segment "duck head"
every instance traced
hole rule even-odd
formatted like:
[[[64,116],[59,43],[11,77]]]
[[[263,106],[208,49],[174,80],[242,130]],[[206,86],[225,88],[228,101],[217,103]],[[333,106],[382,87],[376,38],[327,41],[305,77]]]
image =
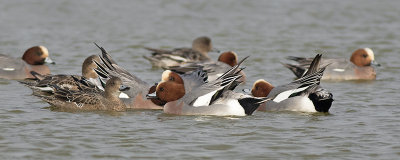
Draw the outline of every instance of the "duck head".
[[[149,94],[147,96],[148,99],[155,98],[159,99],[162,101],[168,102],[175,101],[181,98],[185,95],[185,92],[184,85],[171,81],[165,81],[163,82],[162,82],[157,85],[155,93]]]
[[[238,64],[238,60],[237,55],[236,53],[232,51],[227,51],[229,52],[225,52],[220,55],[218,59],[218,61],[223,62],[231,66],[232,67]]]
[[[258,79],[260,80],[255,81],[252,88],[251,92],[254,97],[267,97],[270,92],[274,87],[275,86],[273,86],[268,82],[262,79]]]
[[[212,51],[213,49],[212,42],[211,44],[211,39],[209,37],[204,36],[200,37],[199,37],[194,40],[193,39],[192,46],[193,49],[202,53],[206,53]]]
[[[184,84],[183,80],[180,75],[176,73],[171,71],[172,70],[165,70],[162,74],[161,81],[170,81],[180,84],[184,85],[182,84]]]
[[[35,46],[26,50],[22,57],[22,59],[26,62],[31,65],[42,65],[45,63],[55,64],[56,63],[49,58],[49,53],[47,48],[43,46]]]
[[[94,62],[94,61],[101,62],[99,57],[96,55],[92,55],[88,57],[84,60],[84,61],[82,65],[82,73],[83,77],[87,78],[87,79],[91,78],[95,79],[99,77],[98,76],[96,72],[93,70],[98,67],[97,66]]]
[[[350,61],[356,65],[361,67],[366,66],[370,66],[372,65],[379,66],[381,65],[377,63],[374,58],[374,54],[372,50],[369,48],[361,48],[363,49],[358,49],[352,53],[352,57],[351,55]]]
[[[126,94],[121,91],[126,91],[130,89],[131,88],[124,85],[123,84],[120,78],[116,77],[113,77],[106,82],[105,90],[105,94],[106,98],[111,99],[128,98]]]

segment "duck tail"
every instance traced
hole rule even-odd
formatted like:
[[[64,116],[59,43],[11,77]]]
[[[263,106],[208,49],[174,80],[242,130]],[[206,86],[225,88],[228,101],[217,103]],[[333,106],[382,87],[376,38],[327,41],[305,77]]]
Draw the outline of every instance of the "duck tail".
[[[315,109],[319,112],[328,112],[332,104],[333,100],[333,94],[322,88],[318,88],[317,90],[312,93],[308,96],[309,98],[313,103],[315,107]]]
[[[319,68],[319,66],[322,56],[322,54],[317,54],[309,66],[309,69],[305,72],[303,76],[311,75],[312,74],[318,72]]]
[[[300,63],[306,61],[307,59],[308,58],[300,57],[293,56],[290,56],[286,57],[286,59],[298,62]]]
[[[251,97],[245,97],[247,98],[238,99],[239,104],[244,108],[246,116],[247,115],[252,115],[255,110],[260,106],[260,104],[265,102],[269,100],[270,100],[270,98],[266,99],[268,98]]]

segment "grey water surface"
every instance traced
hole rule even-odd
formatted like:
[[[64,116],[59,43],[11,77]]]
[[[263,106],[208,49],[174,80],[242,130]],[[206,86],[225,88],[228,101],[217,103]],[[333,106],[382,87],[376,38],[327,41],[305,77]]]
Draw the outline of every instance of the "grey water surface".
[[[119,64],[135,75],[150,83],[158,82],[162,70],[153,68],[142,56],[150,54],[143,46],[170,49],[176,47],[190,47],[193,39],[203,35],[211,37],[215,47],[222,51],[232,50],[238,53],[240,58],[251,55],[244,64],[248,82],[236,89],[250,88],[255,80],[263,78],[275,85],[287,83],[293,80],[294,75],[280,64],[290,55],[312,57],[317,53],[323,52],[325,57],[349,57],[352,51],[358,48],[370,47],[375,53],[375,58],[382,66],[377,68],[378,73],[376,81],[324,81],[320,84],[332,92],[335,100],[328,114],[313,114],[286,112],[256,112],[252,117],[179,116],[167,115],[159,111],[132,111],[120,113],[98,112],[74,113],[51,111],[48,104],[31,95],[31,90],[13,80],[0,80],[0,159],[398,159],[400,155],[400,74],[400,0],[353,0],[349,1],[291,0],[250,1],[212,0],[187,1],[183,0],[154,1],[150,0],[87,0],[83,1],[73,0],[0,0],[0,53],[20,57],[27,48],[36,45],[46,45],[57,65],[50,65],[53,74],[80,74],[82,61],[88,56],[101,53],[92,42],[97,43],[105,48]],[[219,53],[209,53],[214,60]]]

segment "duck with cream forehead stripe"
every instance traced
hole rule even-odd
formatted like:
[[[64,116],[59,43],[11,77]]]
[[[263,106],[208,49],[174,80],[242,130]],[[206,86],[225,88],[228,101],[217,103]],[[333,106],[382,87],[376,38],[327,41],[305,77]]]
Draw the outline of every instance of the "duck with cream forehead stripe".
[[[34,78],[34,76],[29,72],[34,71],[43,75],[50,74],[50,69],[45,63],[55,64],[49,57],[49,53],[47,48],[43,46],[35,46],[26,50],[21,59],[17,59],[6,55],[0,54],[0,78],[7,79],[22,80],[28,78]]]

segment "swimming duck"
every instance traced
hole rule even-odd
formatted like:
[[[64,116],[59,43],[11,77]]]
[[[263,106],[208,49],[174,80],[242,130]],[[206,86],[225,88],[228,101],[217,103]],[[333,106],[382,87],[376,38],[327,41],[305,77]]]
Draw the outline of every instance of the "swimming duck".
[[[53,92],[47,92],[50,94],[33,94],[36,96],[45,101],[59,110],[66,111],[104,111],[108,110],[113,111],[124,111],[128,108],[125,104],[119,97],[124,93],[121,91],[126,91],[130,89],[130,88],[122,84],[122,80],[117,77],[114,77],[109,79],[106,83],[104,91],[100,90],[96,92],[88,91],[82,89],[80,90],[72,90],[55,85],[50,86],[53,88]],[[83,82],[76,79],[78,83]]]
[[[361,48],[363,49],[358,49],[351,54],[350,61],[343,59],[325,59],[325,58],[321,60],[321,65],[325,65],[330,64],[326,69],[322,80],[372,80],[376,79],[376,72],[373,66],[380,66],[375,60],[373,51],[369,48]],[[295,61],[299,63],[298,65],[288,64],[283,65],[288,68],[298,77],[300,77],[307,71],[308,67],[312,60],[311,58],[307,58],[291,56],[287,59]]]
[[[45,75],[50,74],[50,70],[48,66],[43,64],[45,63],[49,63],[54,64],[54,63],[49,57],[49,53],[47,48],[43,46],[35,46],[26,50],[22,57],[22,59],[17,59],[6,55],[0,54],[0,78],[7,79],[21,80],[27,78],[34,78],[34,76],[29,72],[34,71],[43,75]]]
[[[143,57],[148,60],[149,60],[154,67],[158,67],[165,68],[171,66],[176,66],[180,65],[184,63],[191,62],[205,61],[210,60],[210,58],[207,53],[213,50],[213,49],[210,37],[203,36],[204,37],[199,37],[192,41],[192,48],[178,48],[171,50],[157,49],[146,47],[144,48],[146,49],[153,52],[151,56],[150,57],[146,56]]]
[[[164,106],[164,113],[180,115],[205,115],[228,116],[232,115],[239,116],[251,115],[258,107],[262,103],[269,100],[265,98],[259,98],[232,91],[240,82],[239,80],[241,76],[236,71],[240,64],[233,67],[218,78],[216,80],[208,82],[207,79],[207,74],[201,69],[180,75],[174,72],[169,72],[171,78],[167,78],[167,81],[163,81],[158,84],[156,88],[156,92],[152,94],[148,94],[148,98],[156,98],[161,100],[167,102]]]
[[[320,69],[318,68],[322,55],[318,54],[311,63],[310,68],[301,78],[292,82],[288,84],[282,85],[275,87],[266,81],[262,79],[256,81],[253,85],[251,92],[253,96],[258,97],[270,97],[274,99],[265,103],[260,106],[258,110],[265,111],[288,111],[311,112],[328,112],[331,106],[333,99],[333,95],[325,89],[319,86],[321,77],[322,77],[326,66]]]
[[[154,103],[150,100],[146,99],[146,95],[152,87],[149,84],[143,81],[139,78],[131,74],[125,69],[119,66],[112,58],[107,52],[104,48],[99,46],[95,43],[96,46],[102,51],[102,55],[100,57],[100,62],[95,61],[95,62],[99,69],[95,69],[96,73],[101,77],[100,80],[105,80],[109,79],[113,77],[117,77],[121,79],[123,84],[131,88],[131,89],[125,92],[129,98],[127,99],[123,99],[124,103],[131,109],[163,109],[162,105],[164,104],[160,101],[154,101]]]

